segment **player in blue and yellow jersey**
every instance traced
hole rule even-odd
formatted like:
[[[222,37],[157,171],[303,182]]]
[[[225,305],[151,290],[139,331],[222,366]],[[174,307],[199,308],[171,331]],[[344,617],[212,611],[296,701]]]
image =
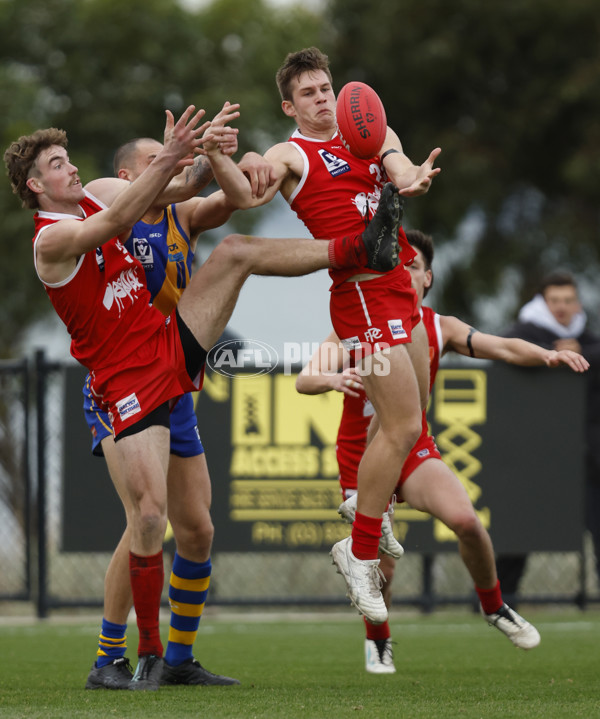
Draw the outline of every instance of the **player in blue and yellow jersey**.
[[[234,685],[238,680],[208,672],[194,657],[192,651],[206,599],[211,573],[210,553],[214,531],[210,515],[211,485],[203,448],[197,426],[192,395],[184,395],[176,404],[171,415],[171,441],[168,474],[168,515],[173,530],[176,546],[169,586],[171,613],[168,643],[163,657],[148,652],[148,647],[160,645],[160,638],[148,638],[144,616],[136,615],[140,634],[138,666],[134,676],[125,655],[127,618],[133,602],[129,571],[130,525],[134,506],[125,489],[116,459],[110,419],[94,402],[87,377],[84,389],[84,412],[92,433],[92,452],[105,457],[111,477],[125,509],[128,525],[110,562],[105,579],[104,613],[96,660],[88,676],[86,689],[158,689],[160,684]],[[197,237],[201,232],[222,225],[234,210],[220,190],[206,197],[195,197],[173,204],[152,207],[134,226],[125,246],[143,265],[153,304],[168,317],[190,279]],[[133,182],[153,160],[163,145],[151,138],[138,138],[123,145],[115,154],[115,173],[122,181]],[[269,180],[269,168],[258,155],[250,152],[240,163],[259,193]],[[200,191],[213,177],[206,158],[197,158],[184,180],[188,193]],[[220,114],[229,119],[238,114],[226,108]],[[105,178],[101,183],[112,182],[118,191],[120,183],[113,178]],[[234,140],[232,150],[238,149]]]

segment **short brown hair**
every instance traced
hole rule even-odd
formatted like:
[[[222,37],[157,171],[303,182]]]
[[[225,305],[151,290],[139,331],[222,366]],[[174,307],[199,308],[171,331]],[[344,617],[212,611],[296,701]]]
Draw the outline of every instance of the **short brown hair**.
[[[276,77],[276,81],[282,100],[292,101],[292,95],[291,85],[293,80],[306,72],[312,72],[320,70],[324,71],[332,83],[332,78],[329,66],[329,61],[328,56],[323,53],[317,48],[313,46],[287,55],[284,62],[277,72]]]
[[[35,209],[39,207],[37,195],[26,184],[29,177],[37,172],[35,164],[40,152],[54,145],[66,148],[68,143],[65,131],[55,128],[48,129],[38,130],[31,135],[21,136],[7,148],[4,154],[4,159],[13,192],[21,199],[22,206],[29,209]]]
[[[575,278],[570,272],[563,270],[556,270],[543,278],[540,284],[539,293],[545,296],[546,290],[550,287],[561,286],[572,286],[577,292],[577,286]]]

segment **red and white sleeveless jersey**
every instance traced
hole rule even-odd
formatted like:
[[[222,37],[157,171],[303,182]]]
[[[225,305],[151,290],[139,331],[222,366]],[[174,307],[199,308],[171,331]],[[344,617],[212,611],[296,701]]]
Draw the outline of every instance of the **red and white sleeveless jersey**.
[[[429,349],[430,381],[429,391],[431,394],[436,377],[443,348],[443,341],[440,320],[440,316],[429,307],[421,306],[421,318],[427,332]]]
[[[71,338],[71,355],[90,370],[125,363],[134,350],[142,346],[165,322],[165,318],[157,309],[150,306],[150,294],[147,290],[142,265],[130,255],[116,237],[101,246],[81,256],[72,274],[63,281],[53,284],[42,283],[57,313],[66,326]],[[40,236],[49,226],[66,219],[83,220],[78,216],[40,211],[34,217],[36,234],[33,239],[35,264],[35,245]],[[86,197],[79,205],[86,217],[105,209],[104,204],[86,192]]]
[[[289,199],[290,206],[315,239],[333,239],[340,236],[362,233],[377,210],[383,185],[388,179],[378,157],[367,160],[357,158],[344,148],[337,134],[328,141],[305,137],[297,129],[289,140],[302,155],[304,163],[304,171],[299,183]],[[378,273],[366,267],[337,270],[329,269],[335,286],[358,273]],[[410,264],[416,255],[401,231],[400,235],[402,264]]]

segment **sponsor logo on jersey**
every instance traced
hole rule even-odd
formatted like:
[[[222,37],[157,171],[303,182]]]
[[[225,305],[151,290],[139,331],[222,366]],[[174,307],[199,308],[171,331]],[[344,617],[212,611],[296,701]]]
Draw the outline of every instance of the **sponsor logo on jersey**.
[[[124,421],[130,417],[140,412],[141,408],[137,397],[134,392],[126,397],[116,402],[116,407],[119,413],[121,420]]]
[[[318,152],[325,165],[327,170],[333,178],[352,170],[347,162],[328,151],[321,148]]]
[[[372,342],[381,338],[382,336],[382,331],[376,327],[372,327],[365,332],[364,335],[367,342]]]
[[[146,272],[154,270],[154,262],[152,246],[145,237],[134,237],[132,241],[133,247],[133,253],[135,258],[140,261]]]
[[[417,452],[417,456],[420,458],[428,456],[430,453],[429,449],[424,449]]]
[[[361,345],[360,341],[357,335],[346,339],[341,339],[341,342],[345,349],[349,352],[353,350],[360,349]]]
[[[406,338],[407,334],[403,327],[402,319],[398,319],[396,320],[388,320],[388,325],[393,338],[395,339],[402,338]]]
[[[101,247],[97,247],[99,248],[96,248],[96,259],[100,272],[103,272],[105,268],[105,264],[103,252]]]
[[[122,311],[125,306],[125,299],[128,299],[131,305],[136,300],[139,292],[145,290],[145,284],[138,278],[135,267],[121,272],[120,276],[115,280],[107,284],[103,300],[103,304],[106,309],[110,311],[115,305],[117,309],[120,318]]]

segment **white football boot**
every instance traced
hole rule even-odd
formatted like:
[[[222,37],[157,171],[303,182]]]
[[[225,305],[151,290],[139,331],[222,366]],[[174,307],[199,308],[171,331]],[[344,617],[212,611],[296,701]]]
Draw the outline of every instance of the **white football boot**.
[[[381,624],[388,620],[388,612],[381,591],[384,578],[379,566],[380,559],[370,560],[359,560],[352,554],[352,537],[348,537],[333,545],[330,554],[339,574],[344,578],[347,588],[347,595],[354,606],[373,624]]]

